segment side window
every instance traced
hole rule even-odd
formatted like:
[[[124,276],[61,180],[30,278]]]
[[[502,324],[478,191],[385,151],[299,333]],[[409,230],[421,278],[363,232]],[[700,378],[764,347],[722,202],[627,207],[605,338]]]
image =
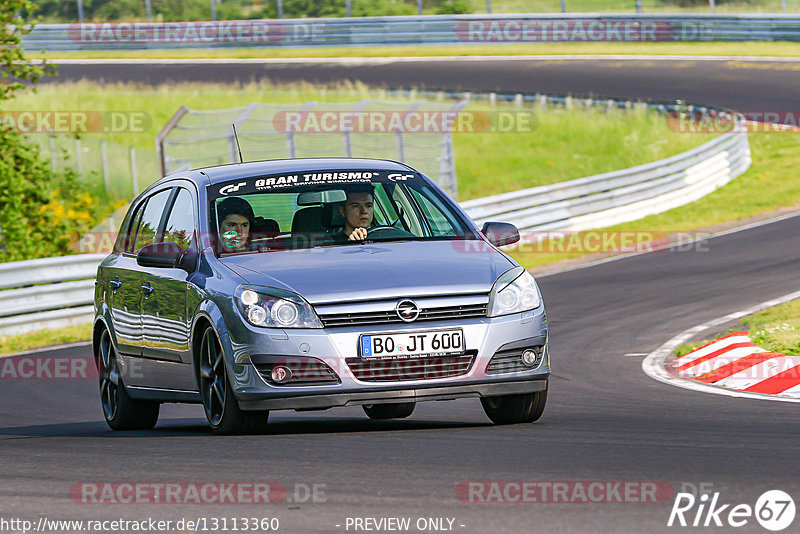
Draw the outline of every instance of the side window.
[[[173,242],[177,244],[184,250],[188,249],[192,243],[195,230],[194,208],[193,207],[192,194],[186,189],[180,188],[172,207],[166,224],[163,242]]]
[[[130,234],[131,228],[130,223],[133,215],[134,207],[130,206],[120,226],[114,245],[113,249],[115,253],[120,253],[128,249],[128,244],[130,241]]]
[[[381,224],[389,224],[395,221],[399,218],[385,188],[384,184],[375,184],[375,191],[376,207],[374,215],[376,221]]]
[[[423,195],[418,191],[412,188],[412,194],[417,201],[427,220],[434,236],[452,236],[458,233],[456,229],[437,206],[433,204],[430,199]]]
[[[134,215],[128,232],[125,236],[124,251],[129,252],[132,250],[137,231],[140,224],[143,212],[148,201],[145,201],[140,203]]]
[[[167,189],[156,194],[150,197],[145,207],[137,230],[133,252],[138,253],[144,246],[152,244],[156,242],[158,229],[165,206],[171,191]]]
[[[402,218],[406,229],[416,236],[421,237],[426,235],[421,222],[415,214],[415,210],[407,196],[407,188],[403,187],[395,187],[392,197],[396,205],[401,212],[400,215]]]

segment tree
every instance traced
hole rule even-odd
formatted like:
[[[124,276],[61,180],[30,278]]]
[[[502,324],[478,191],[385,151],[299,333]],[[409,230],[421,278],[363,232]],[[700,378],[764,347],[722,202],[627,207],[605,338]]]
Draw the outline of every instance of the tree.
[[[32,31],[32,25],[26,23],[24,16],[33,14],[35,7],[29,0],[0,0],[0,101],[13,97],[13,93],[26,87],[26,83],[35,83],[45,74],[52,71],[45,63],[37,64],[31,64],[25,61],[24,54],[21,44],[22,37]]]

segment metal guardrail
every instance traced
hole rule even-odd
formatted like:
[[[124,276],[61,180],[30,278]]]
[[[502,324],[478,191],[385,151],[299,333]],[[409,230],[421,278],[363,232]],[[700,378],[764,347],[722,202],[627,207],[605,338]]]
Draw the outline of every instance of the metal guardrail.
[[[55,329],[91,321],[94,312],[93,303],[93,290],[97,267],[106,254],[85,254],[72,256],[38,259],[6,263],[0,263],[0,304],[0,336],[14,335],[42,329]]]
[[[460,204],[479,227],[487,220],[509,222],[521,229],[536,230],[567,230],[576,231],[607,226],[639,219],[645,216],[662,212],[698,199],[743,173],[751,164],[747,132],[724,134],[698,147],[666,159],[618,171],[466,201]]]
[[[185,48],[336,46],[409,45],[414,44],[464,44],[627,41],[632,42],[677,41],[800,41],[800,17],[796,15],[762,14],[725,15],[707,14],[685,15],[661,14],[574,14],[454,15],[224,21],[39,24],[22,40],[25,50],[99,50]]]

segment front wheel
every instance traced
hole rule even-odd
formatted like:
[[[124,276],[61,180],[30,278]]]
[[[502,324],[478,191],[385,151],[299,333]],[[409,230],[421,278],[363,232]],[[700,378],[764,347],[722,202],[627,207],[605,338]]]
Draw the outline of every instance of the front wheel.
[[[493,423],[500,424],[532,423],[538,420],[544,412],[547,399],[548,390],[546,386],[542,391],[532,393],[486,397],[480,399],[486,414]]]
[[[409,417],[414,411],[416,403],[410,402],[408,403],[398,403],[374,404],[363,405],[364,411],[369,418],[375,420],[396,419]]]
[[[116,352],[108,330],[104,330],[101,336],[96,356],[99,378],[99,384],[102,408],[106,422],[112,430],[143,430],[152,429],[156,424],[158,419],[160,406],[157,402],[131,399],[126,390],[119,369]]]
[[[218,434],[253,434],[264,430],[269,416],[269,411],[251,412],[242,411],[239,407],[234,395],[228,378],[224,360],[224,354],[215,331],[209,325],[202,336],[198,374],[199,383],[203,407],[208,421],[213,431]]]

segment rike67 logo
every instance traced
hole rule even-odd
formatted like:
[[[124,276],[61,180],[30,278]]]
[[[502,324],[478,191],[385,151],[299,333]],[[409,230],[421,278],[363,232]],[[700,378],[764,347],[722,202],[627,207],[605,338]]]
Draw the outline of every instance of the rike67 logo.
[[[698,527],[729,527],[738,528],[750,524],[753,519],[762,527],[771,531],[780,531],[786,529],[792,524],[796,513],[795,504],[791,496],[780,490],[770,490],[762,494],[757,500],[754,507],[744,503],[733,505],[719,503],[720,492],[714,492],[711,496],[704,494],[698,499],[691,493],[677,493],[668,521],[667,526]]]

